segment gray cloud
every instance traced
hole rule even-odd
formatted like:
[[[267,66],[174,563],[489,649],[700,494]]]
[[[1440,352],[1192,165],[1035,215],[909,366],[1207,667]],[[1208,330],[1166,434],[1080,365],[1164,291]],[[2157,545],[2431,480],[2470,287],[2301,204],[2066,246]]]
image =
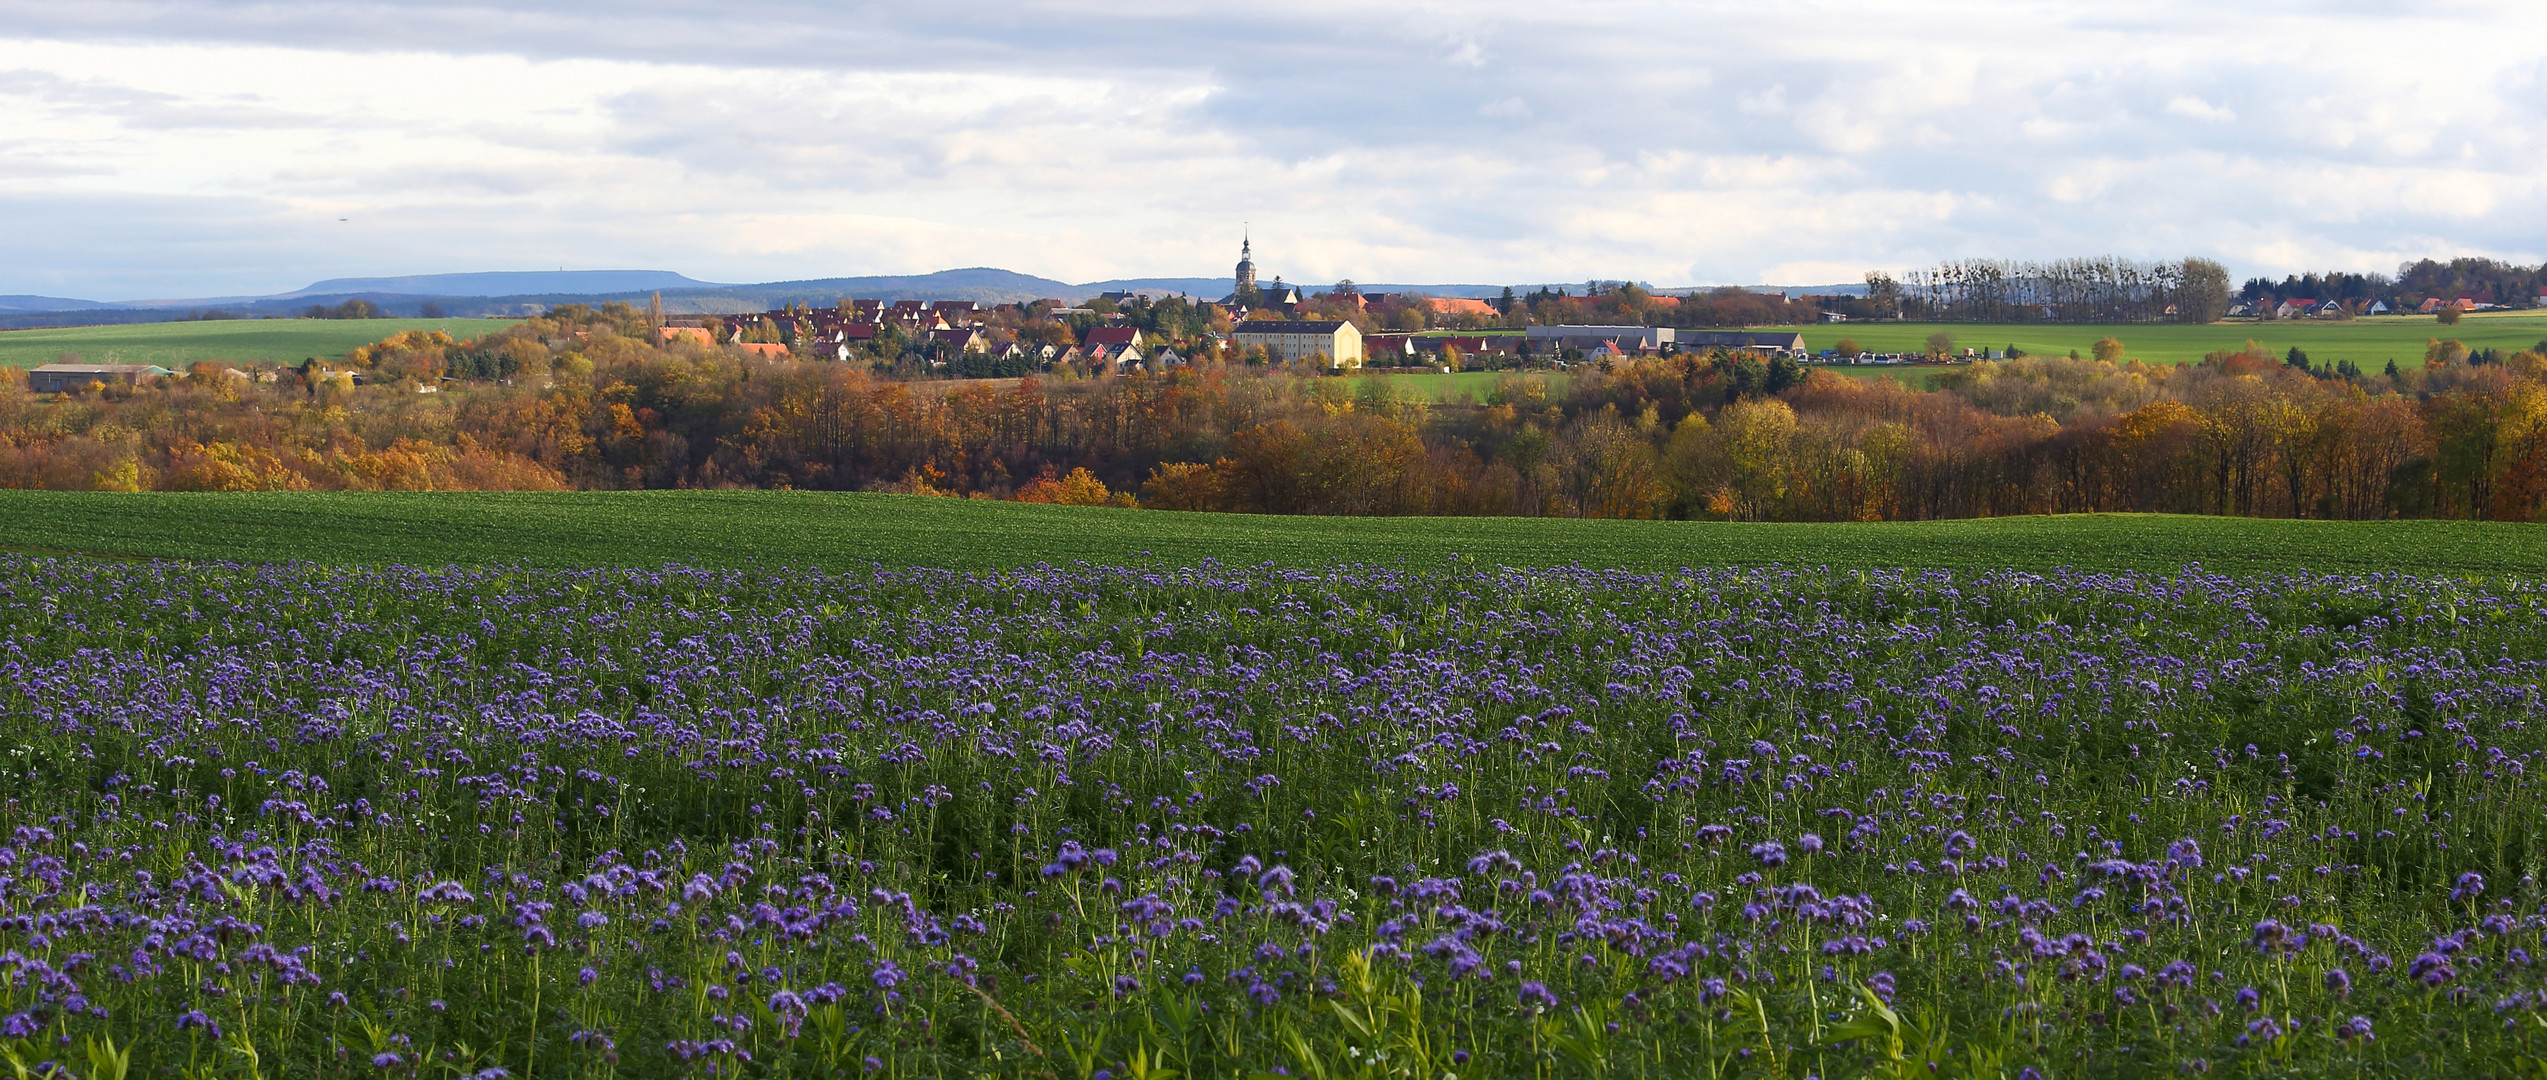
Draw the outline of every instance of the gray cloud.
[[[2526,46],[2547,32],[2547,10],[2509,0],[2400,12],[2365,3],[2075,5],[2046,0],[1305,4],[1282,8],[1066,2],[841,7],[801,0],[473,5],[120,0],[72,5],[0,0],[20,69],[0,74],[0,109],[42,121],[13,134],[0,197],[109,216],[128,204],[189,239],[164,246],[18,246],[0,267],[0,291],[235,291],[233,275],[392,273],[622,263],[735,280],[992,264],[1078,279],[1218,270],[1237,221],[1254,221],[1268,265],[1298,280],[1531,280],[1630,275],[1673,284],[1834,277],[1954,256],[2216,255],[2243,272],[2386,266],[2407,255],[2482,252],[2534,260],[2547,250],[2540,63]],[[329,247],[336,216],[375,231],[352,252]]]

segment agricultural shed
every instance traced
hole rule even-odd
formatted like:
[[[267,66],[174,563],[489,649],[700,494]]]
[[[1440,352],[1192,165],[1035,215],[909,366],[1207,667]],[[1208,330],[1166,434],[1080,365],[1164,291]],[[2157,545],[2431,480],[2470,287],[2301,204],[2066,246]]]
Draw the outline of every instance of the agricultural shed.
[[[138,383],[141,379],[174,375],[170,369],[153,365],[129,364],[49,364],[32,368],[28,374],[28,387],[31,392],[43,393],[76,391],[92,383]]]

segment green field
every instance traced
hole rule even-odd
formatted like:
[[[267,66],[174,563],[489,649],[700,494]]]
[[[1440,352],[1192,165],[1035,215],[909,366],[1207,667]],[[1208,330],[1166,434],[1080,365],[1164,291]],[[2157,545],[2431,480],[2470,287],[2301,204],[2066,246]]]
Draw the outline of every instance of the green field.
[[[2492,347],[2508,351],[2536,347],[2547,338],[2547,313],[2470,314],[2455,326],[2443,326],[2430,317],[2377,317],[2344,322],[2305,321],[2229,322],[2207,325],[2153,324],[2148,325],[1964,324],[1870,322],[1796,327],[1814,351],[1832,348],[1844,337],[1873,352],[1923,351],[1928,335],[1941,331],[1953,336],[1956,348],[2003,349],[2013,343],[2031,355],[2091,355],[2093,342],[2108,335],[2124,343],[2127,356],[2153,363],[2198,363],[2209,352],[2236,349],[2253,339],[2279,356],[2295,345],[2321,365],[2347,360],[2374,374],[2393,358],[2403,367],[2420,363],[2429,339],[2457,339],[2473,349]]]
[[[182,371],[187,365],[202,361],[296,364],[310,357],[332,358],[394,334],[413,329],[442,330],[458,338],[476,337],[502,328],[513,320],[449,318],[350,320],[284,319],[199,321],[0,331],[0,367],[31,367],[64,359],[65,352],[77,356],[76,362],[154,364]]]
[[[2218,571],[2324,570],[2536,575],[2547,571],[2547,528],[2513,524],[2418,521],[2370,523],[2115,515],[1868,524],[1616,522],[1503,518],[1320,518],[1099,509],[883,495],[780,492],[122,494],[0,491],[0,550],[132,557],[424,564],[648,565],[860,567],[870,564],[987,568],[1073,561],[1322,565],[1353,561],[1434,565],[1455,554],[1497,564],[1656,568],[1782,564],[1836,567],[2174,569],[2192,561]]]
[[[1570,377],[1563,372],[1537,371],[1524,373],[1508,372],[1465,371],[1452,373],[1424,372],[1404,374],[1387,373],[1370,376],[1387,379],[1394,386],[1410,391],[1423,400],[1446,403],[1472,400],[1483,403],[1490,396],[1499,380],[1508,377],[1523,376],[1541,379],[1547,384],[1550,399],[1561,398],[1567,390]]]

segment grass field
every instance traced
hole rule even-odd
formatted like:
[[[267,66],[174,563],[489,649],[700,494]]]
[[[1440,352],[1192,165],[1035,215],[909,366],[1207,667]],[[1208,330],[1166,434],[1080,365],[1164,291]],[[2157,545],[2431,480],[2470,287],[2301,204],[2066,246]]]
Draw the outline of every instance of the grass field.
[[[312,319],[224,320],[0,331],[0,367],[31,367],[58,361],[66,352],[78,356],[77,362],[154,364],[181,371],[191,363],[213,360],[241,363],[298,363],[310,357],[332,358],[407,329],[439,329],[461,338],[475,337],[501,328],[512,320],[449,318],[437,319],[318,320]]]
[[[2535,347],[2547,338],[2547,313],[2470,314],[2455,326],[2443,326],[2430,317],[2381,317],[2342,322],[2299,321],[2231,322],[2199,326],[2168,324],[2157,325],[1949,324],[1871,322],[1797,327],[1817,353],[1848,337],[1872,352],[1922,351],[1929,334],[1941,331],[1953,336],[1957,348],[2005,348],[2013,343],[2032,355],[2091,355],[2094,341],[2109,335],[2124,343],[2128,356],[2153,363],[2198,363],[2207,353],[2238,348],[2253,339],[2280,356],[2294,345],[2324,365],[2347,359],[2375,374],[2392,358],[2404,367],[2420,363],[2429,339],[2456,339],[2473,348],[2493,347],[2508,351]]]
[[[1319,566],[1351,561],[1436,566],[1454,553],[1490,564],[1654,569],[1779,564],[1857,568],[2050,568],[2166,571],[2193,562],[2218,571],[2400,571],[2538,576],[2547,573],[2547,529],[2513,524],[2422,521],[2367,523],[2112,515],[1868,524],[1609,522],[1499,518],[1336,518],[1170,513],[880,495],[785,492],[127,494],[0,491],[0,549],[132,557],[424,564],[647,565],[860,567],[871,563],[977,569],[1068,562],[1193,564],[1208,558],[1244,565]]]
[[[1412,391],[1424,400],[1436,402],[1486,401],[1501,378],[1516,375],[1537,378],[1545,382],[1551,399],[1563,397],[1570,378],[1564,372],[1538,371],[1523,373],[1505,372],[1465,371],[1452,373],[1427,372],[1407,373],[1385,373],[1368,376],[1386,379],[1395,385]]]

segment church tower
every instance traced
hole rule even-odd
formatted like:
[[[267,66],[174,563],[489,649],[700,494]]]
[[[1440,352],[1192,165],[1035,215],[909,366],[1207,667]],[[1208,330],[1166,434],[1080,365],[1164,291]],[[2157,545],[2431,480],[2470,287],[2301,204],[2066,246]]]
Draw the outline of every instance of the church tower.
[[[1251,238],[1243,235],[1241,257],[1235,268],[1235,292],[1239,295],[1246,295],[1254,292],[1257,282],[1255,265],[1252,261],[1251,248]]]

